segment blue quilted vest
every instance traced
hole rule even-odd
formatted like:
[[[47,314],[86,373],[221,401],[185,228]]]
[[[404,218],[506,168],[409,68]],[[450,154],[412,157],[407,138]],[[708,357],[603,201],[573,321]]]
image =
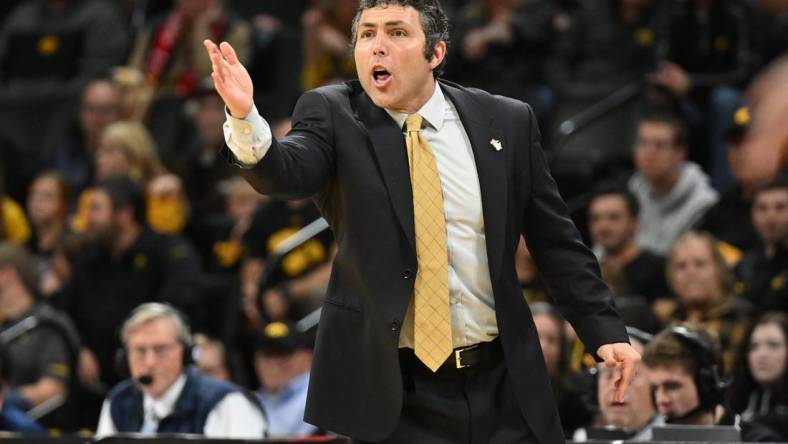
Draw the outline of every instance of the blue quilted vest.
[[[239,388],[229,383],[205,376],[194,368],[189,368],[186,373],[186,382],[171,414],[160,420],[157,433],[180,433],[203,434],[206,419],[215,406],[230,393],[239,391]],[[118,432],[139,432],[143,424],[143,394],[133,379],[127,379],[115,386],[106,397],[110,402],[110,411],[112,420]]]

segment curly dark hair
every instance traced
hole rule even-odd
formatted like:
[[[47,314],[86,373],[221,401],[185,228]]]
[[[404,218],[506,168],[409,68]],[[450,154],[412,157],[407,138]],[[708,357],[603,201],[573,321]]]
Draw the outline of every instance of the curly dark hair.
[[[424,53],[425,57],[428,61],[432,60],[433,54],[433,50],[440,41],[444,41],[448,46],[449,40],[449,24],[448,19],[439,1],[440,0],[360,0],[356,15],[353,20],[352,29],[352,46],[355,47],[360,16],[364,10],[376,7],[392,5],[404,6],[411,6],[419,12],[422,28],[426,38]],[[433,75],[436,79],[442,75],[446,61],[445,57],[442,62],[433,70]]]

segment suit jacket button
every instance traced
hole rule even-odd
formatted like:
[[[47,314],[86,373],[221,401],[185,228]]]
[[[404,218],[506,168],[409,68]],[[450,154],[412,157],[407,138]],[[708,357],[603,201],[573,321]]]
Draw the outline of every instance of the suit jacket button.
[[[398,331],[400,327],[400,322],[396,319],[392,321],[390,325],[392,333]]]
[[[406,280],[411,279],[413,273],[411,269],[405,269],[402,273],[402,278]]]

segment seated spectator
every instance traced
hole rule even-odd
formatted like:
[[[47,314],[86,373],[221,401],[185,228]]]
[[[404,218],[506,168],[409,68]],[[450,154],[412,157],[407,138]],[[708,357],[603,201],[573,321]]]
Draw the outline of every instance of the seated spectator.
[[[358,4],[358,0],[320,0],[315,2],[313,7],[305,12],[302,20],[303,24],[304,58],[302,76],[302,90],[309,90],[326,84],[335,83],[354,78],[356,74],[352,54],[352,45],[354,41],[351,35],[352,23]]]
[[[750,250],[759,245],[760,241],[752,222],[751,215],[751,209],[753,196],[758,187],[764,185],[758,181],[749,180],[742,173],[742,166],[745,162],[742,141],[751,123],[751,109],[747,106],[740,106],[731,117],[730,126],[726,135],[728,164],[734,180],[732,187],[722,193],[719,201],[708,210],[698,228],[713,235],[718,239],[728,244],[736,249],[737,261],[741,258],[741,252]]]
[[[553,38],[553,19],[556,9],[552,1],[474,0],[468,2],[460,13],[455,25],[452,40],[457,42],[450,55],[451,63],[447,64],[446,78],[462,84],[525,101],[534,106],[538,116],[546,114],[550,105],[544,96],[549,93],[544,83],[543,71]]]
[[[70,281],[76,263],[77,263],[86,242],[89,236],[74,233],[69,231],[59,238],[53,248],[50,261],[50,267],[40,278],[40,285],[39,289],[40,293],[43,298],[49,298],[61,292],[66,284]]]
[[[264,438],[266,430],[266,420],[259,405],[251,395],[247,396],[241,388],[233,384],[206,376],[189,364],[192,344],[192,335],[182,315],[169,304],[148,303],[138,306],[123,324],[121,334],[130,376],[118,384],[109,392],[102,408],[96,435],[102,437],[118,433],[137,432],[147,435],[162,433],[184,433],[199,434],[211,438],[228,438],[247,439]]]
[[[260,387],[257,393],[269,421],[269,434],[274,437],[313,436],[318,431],[316,427],[303,421],[312,359],[312,345],[307,333],[299,331],[293,323],[274,322],[266,325],[261,331],[257,340],[255,355],[255,367]]]
[[[51,267],[51,257],[56,245],[62,236],[69,230],[67,217],[70,199],[70,189],[64,178],[59,173],[52,171],[48,171],[40,174],[36,177],[31,185],[27,201],[27,211],[33,230],[30,242],[30,250],[36,253],[39,267],[39,274],[42,280],[47,279],[46,275],[52,272]]]
[[[616,296],[643,296],[651,303],[670,296],[664,274],[665,258],[641,248],[636,244],[635,239],[639,224],[639,205],[637,200],[626,188],[608,184],[599,187],[589,203],[589,231],[593,245],[601,247],[602,252],[600,263],[603,277]]]
[[[653,391],[657,410],[669,424],[716,425],[716,411],[722,402],[724,386],[721,373],[720,358],[716,344],[707,331],[700,327],[688,324],[671,327],[661,332],[646,346],[641,360],[647,369],[648,378]]]
[[[752,302],[755,310],[761,312],[771,310],[788,311],[788,178],[782,176],[756,191],[751,214],[753,223],[763,244],[747,252],[735,268],[738,289],[743,297]]]
[[[189,213],[189,206],[183,191],[180,179],[175,175],[167,173],[157,153],[154,141],[145,126],[137,122],[119,121],[108,126],[102,135],[95,157],[96,170],[95,175],[96,180],[100,181],[119,176],[127,176],[136,181],[146,194],[147,206],[146,219],[152,229],[165,234],[176,234],[184,229]],[[79,207],[73,223],[75,231],[84,232],[86,226],[92,190],[88,189],[83,192],[79,199]]]
[[[662,16],[661,11],[662,2],[651,0],[625,1],[621,0],[603,1],[585,0],[573,18],[570,28],[561,35],[556,45],[554,57],[548,70],[550,74],[548,78],[557,93],[575,98],[600,98],[631,82],[640,81],[656,65],[657,47],[660,37]]]
[[[159,301],[172,303],[189,314],[197,310],[196,287],[200,273],[199,264],[191,245],[181,238],[162,235],[151,230],[144,221],[145,203],[140,187],[129,178],[121,176],[109,179],[95,187],[92,195],[88,231],[93,237],[91,243],[85,246],[74,268],[71,280],[61,294],[53,297],[72,317],[79,329],[85,345],[81,351],[79,375],[83,384],[95,386],[100,381],[105,386],[114,385],[119,379],[114,366],[115,351],[119,348],[117,328],[135,307],[146,301]]]
[[[315,2],[311,0],[289,0],[285,2],[250,0],[231,0],[233,10],[240,16],[249,20],[253,26],[254,52],[251,63],[246,66],[254,83],[254,96],[259,112],[266,117],[271,124],[272,128],[276,128],[281,120],[289,116],[297,99],[301,95],[302,81],[301,76],[293,74],[302,72],[303,54],[303,15]]]
[[[176,0],[169,12],[151,21],[138,35],[128,61],[129,70],[121,75],[122,81],[130,87],[127,114],[132,120],[145,121],[155,100],[164,97],[188,98],[195,94],[203,80],[210,77],[212,63],[203,53],[202,41],[208,39],[215,41],[228,41],[235,49],[241,62],[247,65],[251,52],[251,29],[245,21],[235,18],[226,11],[221,0]]]
[[[13,362],[5,363],[8,375],[5,381],[13,391],[16,405],[25,411],[45,403],[57,406],[66,405],[70,392],[79,343],[75,328],[66,316],[37,300],[38,275],[35,259],[30,253],[20,247],[7,243],[0,243],[0,327],[7,352],[13,356]],[[54,412],[46,418],[48,426],[73,427],[67,406]]]
[[[238,169],[226,160],[221,152],[224,147],[223,126],[225,119],[224,103],[214,90],[205,90],[194,100],[196,110],[192,118],[194,128],[193,135],[181,151],[175,154],[171,170],[182,179],[185,191],[191,204],[193,217],[197,219],[212,213],[220,213],[224,211],[223,198],[220,187],[225,180],[238,175]]]
[[[785,313],[769,312],[759,317],[749,330],[740,348],[732,383],[728,391],[731,408],[734,412],[740,414],[743,421],[755,425],[754,430],[758,432],[757,441],[773,441],[777,442],[788,441],[788,318]],[[754,435],[748,439],[749,430],[743,427],[743,436],[745,440],[756,440]]]
[[[708,156],[697,155],[692,157],[708,167],[714,188],[721,192],[726,191],[733,181],[727,163],[724,137],[727,121],[739,105],[744,83],[753,72],[757,58],[753,53],[753,35],[748,18],[750,6],[743,2],[712,0],[693,0],[673,3],[669,24],[662,43],[660,57],[663,61],[650,78],[653,83],[666,89],[681,100],[681,105],[692,130],[696,134],[694,146],[707,145]]]
[[[231,380],[229,370],[227,366],[227,358],[224,345],[216,339],[207,336],[203,334],[194,334],[195,357],[196,365],[201,372],[206,375],[220,380],[227,381]]]
[[[96,180],[101,181],[116,176],[127,175],[141,185],[146,185],[155,177],[166,172],[157,152],[155,143],[146,128],[142,124],[129,121],[119,121],[107,126],[101,136],[98,148],[95,154]]]
[[[6,379],[8,365],[10,360],[4,348],[0,345],[0,432],[9,432],[15,434],[19,434],[30,437],[35,436],[46,436],[47,432],[42,426],[32,419],[22,410],[16,406],[5,402],[5,397],[7,389]]]
[[[728,374],[732,371],[736,349],[741,341],[749,321],[751,306],[743,299],[733,295],[732,276],[718,248],[716,239],[705,233],[689,232],[676,242],[668,258],[667,269],[668,282],[676,296],[679,305],[671,316],[673,320],[695,322],[710,332],[719,341],[724,374]]]
[[[89,80],[121,62],[127,48],[127,36],[125,22],[112,4],[98,0],[35,0],[20,3],[10,14],[0,31],[0,91],[14,94],[29,100],[64,97],[75,97]]]
[[[615,383],[620,377],[620,368],[609,369],[601,362],[597,367],[597,400],[601,415],[601,427],[608,430],[619,430],[627,436],[626,441],[650,441],[652,433],[652,426],[664,424],[664,419],[657,413],[648,376],[648,369],[641,365],[635,374],[627,391],[623,402],[615,402],[613,398],[615,389]],[[650,334],[628,327],[627,330],[630,334],[629,338],[633,348],[642,355],[646,344],[653,338]],[[588,431],[584,430],[575,434],[572,441],[586,441]]]
[[[659,112],[655,112],[641,119],[638,125],[634,153],[636,172],[629,181],[629,189],[637,198],[640,205],[640,222],[636,240],[639,246],[659,254],[666,254],[675,241],[684,233],[693,228],[701,219],[705,213],[718,199],[717,193],[709,186],[707,177],[697,164],[687,161],[687,146],[686,129],[682,122],[672,115]]]
[[[93,182],[94,168],[94,158],[100,142],[101,136],[107,126],[121,119],[121,92],[117,85],[108,79],[97,79],[89,82],[82,93],[79,111],[79,122],[69,129],[67,133],[48,155],[49,159],[46,163],[48,167],[62,174],[76,195]]]
[[[252,218],[259,206],[263,204],[265,197],[253,189],[249,183],[239,175],[221,183],[220,190],[223,194],[224,206],[223,212],[193,219],[187,231],[201,255],[206,271],[229,274],[239,272],[245,251],[243,238],[251,223]]]
[[[565,436],[570,437],[576,429],[587,426],[593,417],[589,403],[585,396],[590,389],[590,384],[583,380],[580,374],[572,369],[570,365],[570,342],[565,329],[565,321],[558,311],[552,306],[545,302],[535,302],[530,305],[545,361],[546,366],[556,400]]]
[[[270,260],[283,241],[320,217],[317,207],[309,200],[295,200],[291,201],[273,200],[258,207],[243,238],[246,254],[241,273],[245,313],[252,322],[258,322],[262,317],[268,320],[300,319],[319,307],[322,303],[336,249],[330,229],[323,231],[283,257],[273,262]],[[258,300],[262,303],[262,314],[258,310]]]

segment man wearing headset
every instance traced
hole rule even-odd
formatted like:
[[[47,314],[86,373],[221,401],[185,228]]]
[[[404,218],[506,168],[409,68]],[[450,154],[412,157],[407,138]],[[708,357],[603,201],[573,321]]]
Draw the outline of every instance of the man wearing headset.
[[[716,423],[716,410],[723,400],[724,384],[721,379],[719,363],[720,359],[714,339],[704,330],[688,323],[664,329],[647,345],[643,354],[643,363],[648,369],[649,378],[658,412],[665,417],[665,422],[675,424],[712,425]]]
[[[180,433],[199,434],[214,438],[263,438],[268,426],[260,406],[237,386],[205,376],[190,364],[192,337],[186,322],[176,309],[166,304],[146,303],[136,308],[122,326],[121,335],[130,377],[114,387],[105,399],[96,433],[98,437],[127,432],[151,435],[158,433]]]

